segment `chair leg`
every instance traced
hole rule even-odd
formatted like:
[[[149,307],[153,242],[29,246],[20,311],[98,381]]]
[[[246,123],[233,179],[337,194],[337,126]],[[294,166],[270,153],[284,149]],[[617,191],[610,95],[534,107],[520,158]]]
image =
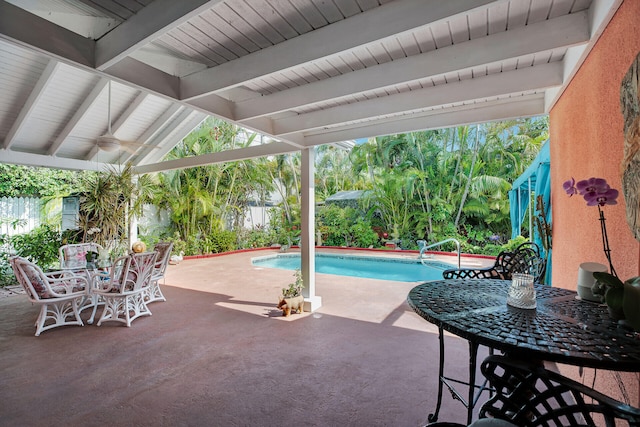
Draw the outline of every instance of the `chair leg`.
[[[132,295],[120,296],[119,298],[105,297],[105,307],[98,323],[98,327],[105,321],[118,321],[123,323],[130,328],[132,321],[141,316],[149,316],[152,314],[146,305],[145,301],[145,296],[143,292],[140,292]]]
[[[60,326],[71,326],[69,325],[85,326],[81,319],[78,304],[78,299],[69,300],[60,302],[46,303],[42,304],[40,312],[36,322],[36,331],[35,336],[39,336],[44,331]],[[54,322],[45,326],[46,320],[51,320]],[[66,319],[73,316],[73,320],[68,320]]]
[[[44,325],[47,315],[47,304],[43,304],[42,303],[40,312],[38,317],[36,321],[36,331],[35,336],[39,336],[40,334],[44,329]]]
[[[120,318],[120,313],[123,313],[124,302],[122,298],[108,297],[103,297],[104,301],[104,308],[101,316],[97,324],[99,326],[101,326],[102,322],[109,321],[117,321],[125,323],[127,322],[124,319]]]
[[[92,308],[92,313],[90,317],[87,321],[88,324],[93,324],[97,311],[98,305],[105,304],[101,300],[100,296],[94,294],[89,296],[84,297],[80,306],[79,311],[81,312],[88,308]]]
[[[154,280],[156,281],[152,281],[145,292],[146,296],[146,304],[158,301],[165,302],[166,300],[162,292],[159,284],[159,280]]]
[[[147,305],[145,301],[145,295],[142,291],[141,293],[131,295],[126,298],[127,302],[127,307],[126,314],[127,318],[128,326],[130,326],[131,322],[137,318],[143,316],[151,316],[152,314]],[[131,316],[131,312],[133,312],[133,316]]]

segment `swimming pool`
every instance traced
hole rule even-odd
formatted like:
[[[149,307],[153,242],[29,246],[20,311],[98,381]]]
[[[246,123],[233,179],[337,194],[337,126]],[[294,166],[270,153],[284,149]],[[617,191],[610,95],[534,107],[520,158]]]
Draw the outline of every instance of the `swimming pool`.
[[[356,277],[408,282],[417,282],[442,279],[442,271],[455,266],[446,263],[430,260],[423,264],[417,259],[407,259],[383,257],[329,254],[316,253],[315,263],[317,273],[321,273]],[[301,261],[300,254],[276,254],[252,258],[252,265],[259,267],[293,270],[301,268]]]

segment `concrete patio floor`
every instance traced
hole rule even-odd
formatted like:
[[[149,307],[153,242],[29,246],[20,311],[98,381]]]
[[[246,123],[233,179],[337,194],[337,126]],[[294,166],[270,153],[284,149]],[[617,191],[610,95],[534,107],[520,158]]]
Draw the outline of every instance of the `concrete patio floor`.
[[[293,271],[253,267],[250,258],[269,254],[269,250],[187,260],[169,266],[163,291],[168,301],[150,304],[153,315],[135,320],[130,329],[118,323],[57,328],[34,337],[38,307],[31,306],[23,294],[0,298],[0,367],[3,376],[0,389],[0,426],[99,426],[103,425],[128,426],[290,426],[416,426],[425,424],[436,403],[438,352],[437,329],[414,313],[406,302],[407,293],[416,284],[320,274],[316,274],[316,290],[324,305],[314,313],[293,314],[287,319],[275,308],[280,289],[293,280]],[[466,342],[455,337],[446,337],[448,374],[466,377],[468,351]],[[439,420],[464,422],[466,418],[464,407],[445,392]]]

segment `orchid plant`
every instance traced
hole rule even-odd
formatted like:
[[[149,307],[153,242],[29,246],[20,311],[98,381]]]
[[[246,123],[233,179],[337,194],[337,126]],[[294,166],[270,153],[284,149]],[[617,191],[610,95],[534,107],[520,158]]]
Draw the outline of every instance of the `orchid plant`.
[[[606,225],[606,219],[602,208],[606,205],[616,205],[619,192],[610,186],[605,179],[592,177],[588,179],[579,181],[576,183],[574,177],[562,184],[565,191],[570,197],[577,194],[582,196],[587,203],[587,206],[596,206],[598,207],[602,238],[603,249],[609,265],[611,275],[618,277],[613,266],[607,232]]]
[[[610,273],[600,272],[594,272],[593,275],[596,281],[592,289],[593,295],[600,295],[605,303],[609,306],[613,317],[617,319],[624,318],[622,311],[623,298],[624,294],[624,284],[618,277],[616,273],[612,262],[606,226],[606,221],[602,207],[606,205],[617,205],[618,190],[611,188],[605,179],[592,177],[586,180],[582,180],[576,183],[573,178],[563,183],[563,187],[565,191],[570,197],[577,194],[582,196],[587,203],[587,206],[596,206],[598,207],[602,238],[603,249],[609,265]]]

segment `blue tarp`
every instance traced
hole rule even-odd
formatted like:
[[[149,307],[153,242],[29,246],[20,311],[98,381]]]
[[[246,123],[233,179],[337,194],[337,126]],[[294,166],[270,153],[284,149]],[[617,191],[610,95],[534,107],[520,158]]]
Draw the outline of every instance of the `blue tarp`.
[[[523,222],[530,203],[531,193],[538,195],[542,195],[545,208],[545,217],[548,224],[551,224],[551,214],[550,195],[551,191],[550,174],[550,145],[548,139],[542,146],[538,155],[524,173],[513,182],[512,187],[509,193],[511,222],[512,226],[512,239],[521,234],[521,226]],[[533,240],[543,251],[543,255],[548,262],[546,275],[547,279],[546,283],[550,284],[551,270],[551,255],[546,253],[542,244],[542,240],[537,227],[533,224]],[[533,204],[532,209],[534,218],[539,214]]]

